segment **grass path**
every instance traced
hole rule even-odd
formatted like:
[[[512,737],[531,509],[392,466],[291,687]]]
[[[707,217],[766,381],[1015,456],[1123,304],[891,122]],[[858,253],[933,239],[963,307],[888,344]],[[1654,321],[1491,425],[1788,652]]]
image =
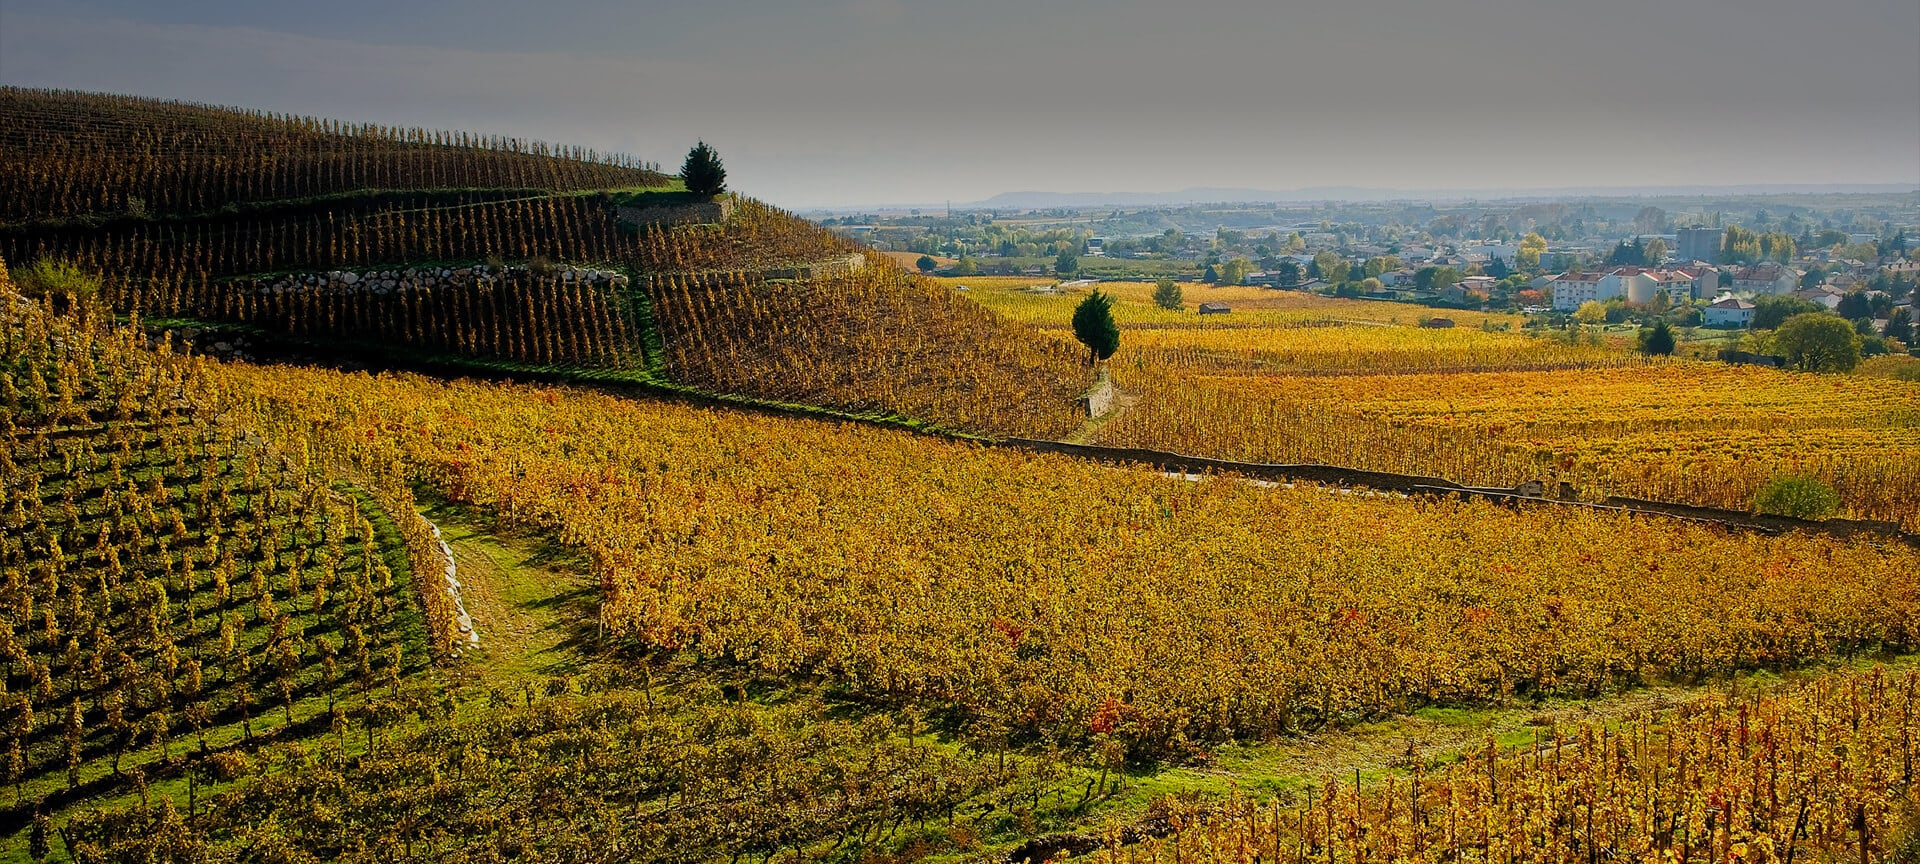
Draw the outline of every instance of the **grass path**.
[[[1357,770],[1365,779],[1455,761],[1468,752],[1482,750],[1490,737],[1503,751],[1530,746],[1536,737],[1550,743],[1554,726],[1565,728],[1584,723],[1624,722],[1646,713],[1669,709],[1703,694],[1712,688],[1658,687],[1585,700],[1565,700],[1491,708],[1427,708],[1405,715],[1258,744],[1229,744],[1214,751],[1206,765],[1166,768],[1137,780],[1142,786],[1129,790],[1128,799],[1191,790],[1224,793],[1231,785],[1256,794],[1296,793],[1330,778],[1343,778],[1349,783]]]
[[[505,683],[580,672],[594,662],[599,591],[577,555],[539,536],[499,530],[485,517],[466,508],[443,504],[423,508],[423,515],[439,527],[454,556],[465,608],[473,618],[482,643],[467,654],[467,663],[492,682]]]

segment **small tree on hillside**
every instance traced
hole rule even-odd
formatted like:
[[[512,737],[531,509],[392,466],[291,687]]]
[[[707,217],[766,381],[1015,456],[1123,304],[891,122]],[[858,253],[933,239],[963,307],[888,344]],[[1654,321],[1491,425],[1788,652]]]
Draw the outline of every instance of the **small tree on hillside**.
[[[1161,308],[1171,310],[1181,310],[1183,302],[1183,292],[1179,285],[1172,279],[1162,279],[1157,282],[1153,296],[1154,302]]]
[[[711,196],[725,191],[726,173],[723,163],[715,150],[701,141],[689,151],[681,172],[681,176],[689,192],[696,195]]]
[[[1069,277],[1075,274],[1078,269],[1077,257],[1072,251],[1063,249],[1058,253],[1054,266],[1056,274],[1063,277]]]
[[[915,265],[918,270],[924,274],[929,274],[935,271],[938,266],[938,262],[930,256],[922,255],[916,260]]]
[[[1119,331],[1111,313],[1111,298],[1097,289],[1076,306],[1072,319],[1072,325],[1076,338],[1090,350],[1089,366],[1112,356],[1119,344]]]
[[[1661,319],[1651,328],[1642,331],[1640,335],[1640,348],[1643,353],[1652,356],[1660,356],[1671,355],[1675,349],[1676,339],[1672,328],[1665,319]]]

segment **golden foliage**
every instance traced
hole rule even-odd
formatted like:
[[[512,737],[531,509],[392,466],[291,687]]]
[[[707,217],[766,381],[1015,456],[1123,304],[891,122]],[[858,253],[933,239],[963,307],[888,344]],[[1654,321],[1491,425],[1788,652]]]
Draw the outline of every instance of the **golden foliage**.
[[[399,467],[430,486],[590,552],[604,592],[603,626],[654,648],[728,658],[775,673],[825,676],[871,696],[942,699],[1016,727],[1073,734],[1109,699],[1127,704],[1135,746],[1165,750],[1190,737],[1256,734],[1429,702],[1493,699],[1512,693],[1588,693],[1635,683],[1796,664],[1837,652],[1911,646],[1920,635],[1920,553],[1809,536],[1758,537],[1687,524],[1596,513],[1524,509],[1174,479],[855,426],[645,404],[579,391],[236,367],[221,370],[237,399],[285,429],[333,429],[324,445],[365,463]]]
[[[1333,777],[1291,801],[1235,799],[1213,813],[1186,813],[1172,836],[1104,850],[1088,859],[1103,864],[1221,864],[1254,860],[1279,864],[1356,864],[1367,861],[1501,861],[1519,864],[1562,864],[1574,861],[1718,861],[1766,864],[1795,860],[1895,860],[1894,848],[1920,808],[1920,733],[1920,674],[1877,671],[1819,676],[1762,698],[1740,699],[1714,694],[1616,728],[1600,723],[1540,730],[1534,743],[1503,752],[1490,739],[1485,749],[1441,770],[1365,780],[1364,787]]]

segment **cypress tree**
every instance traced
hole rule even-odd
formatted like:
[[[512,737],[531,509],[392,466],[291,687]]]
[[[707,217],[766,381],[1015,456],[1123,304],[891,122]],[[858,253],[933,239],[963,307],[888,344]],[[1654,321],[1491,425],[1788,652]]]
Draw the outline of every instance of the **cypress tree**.
[[[1112,298],[1096,289],[1076,307],[1071,321],[1076,338],[1090,350],[1089,366],[1108,358],[1117,350],[1120,335],[1111,313]]]
[[[689,193],[705,196],[717,195],[725,190],[726,172],[723,163],[715,150],[701,141],[689,151],[681,172],[681,176]]]

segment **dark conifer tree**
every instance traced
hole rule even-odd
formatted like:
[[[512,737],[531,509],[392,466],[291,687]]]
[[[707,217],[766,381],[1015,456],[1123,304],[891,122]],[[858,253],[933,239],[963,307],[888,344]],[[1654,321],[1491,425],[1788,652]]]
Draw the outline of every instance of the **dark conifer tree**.
[[[1072,325],[1076,338],[1090,350],[1089,365],[1108,358],[1117,350],[1120,335],[1111,313],[1111,298],[1097,289],[1077,306],[1072,318]]]
[[[715,150],[701,141],[689,151],[680,175],[690,193],[706,196],[715,195],[725,191],[726,173],[723,163]]]

